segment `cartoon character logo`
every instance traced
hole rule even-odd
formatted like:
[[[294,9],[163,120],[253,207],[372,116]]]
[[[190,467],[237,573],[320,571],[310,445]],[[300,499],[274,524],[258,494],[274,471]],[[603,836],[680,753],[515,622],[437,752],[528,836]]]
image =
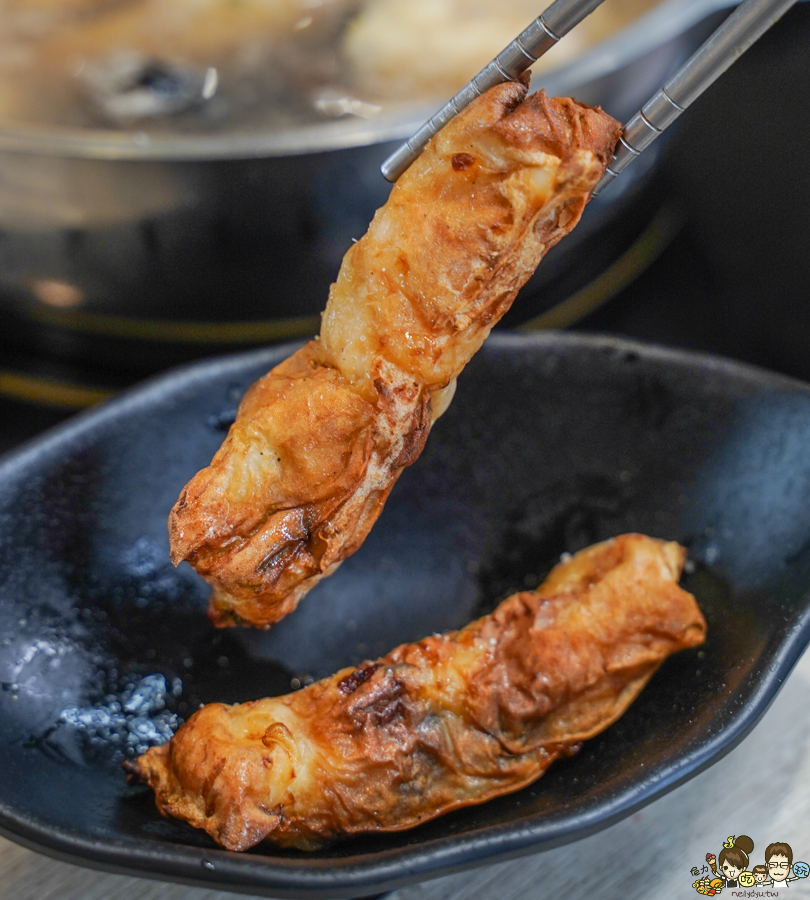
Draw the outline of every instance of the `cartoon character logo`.
[[[791,882],[810,876],[810,865],[802,861],[793,862],[793,851],[790,845],[784,842],[773,842],[765,848],[765,863],[756,865],[749,871],[750,854],[754,851],[754,841],[746,835],[732,836],[727,838],[718,857],[711,853],[706,854],[706,865],[702,866],[702,873],[712,872],[693,882],[692,886],[698,893],[711,896],[721,893],[724,888],[763,886],[779,888],[789,887]],[[696,866],[691,869],[692,876],[700,875],[701,871]]]
[[[711,879],[707,876],[694,882],[692,886],[698,893],[709,896],[719,894],[722,890],[723,883],[721,878],[716,877]]]
[[[751,871],[751,878],[750,883],[745,884],[744,886],[749,886],[762,884],[766,881],[768,876],[767,867],[763,864],[757,864]]]
[[[807,862],[799,861],[793,864],[793,871],[795,876],[799,878],[806,878],[810,873],[810,866]]]
[[[810,867],[807,863],[799,861],[793,863],[793,852],[791,846],[784,842],[777,842],[769,844],[765,851],[765,858],[768,875],[770,880],[762,883],[771,884],[777,887],[788,887],[792,881],[807,877],[810,872]]]
[[[711,853],[706,854],[706,859],[715,876],[722,879],[724,887],[735,888],[740,886],[739,876],[745,873],[749,864],[749,854],[754,850],[754,841],[746,835],[733,836],[732,834],[724,843],[718,859]]]

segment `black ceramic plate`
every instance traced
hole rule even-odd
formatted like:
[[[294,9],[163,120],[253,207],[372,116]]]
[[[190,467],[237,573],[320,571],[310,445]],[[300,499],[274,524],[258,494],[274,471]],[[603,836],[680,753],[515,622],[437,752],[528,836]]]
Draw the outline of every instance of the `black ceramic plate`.
[[[602,339],[551,335],[525,338],[494,336],[464,372],[452,408],[434,429],[424,454],[396,486],[382,517],[360,552],[311,594],[294,614],[267,634],[234,629],[216,633],[204,617],[207,589],[187,566],[175,571],[168,562],[166,515],[181,486],[215,451],[247,385],[290,351],[286,348],[207,363],[168,375],[34,443],[0,466],[0,828],[7,836],[51,854],[105,868],[275,896],[359,896],[477,862],[559,845],[607,826],[701,770],[738,742],[762,714],[810,637],[810,388],[729,362]],[[459,627],[512,591],[537,583],[562,553],[631,529],[678,540],[689,546],[695,570],[684,579],[707,615],[710,636],[704,648],[671,658],[622,720],[528,789],[404,833],[353,839],[312,855],[262,846],[242,855],[219,850],[205,834],[159,816],[147,790],[125,786],[120,754],[154,740],[202,702],[245,700],[279,692],[437,630]]]

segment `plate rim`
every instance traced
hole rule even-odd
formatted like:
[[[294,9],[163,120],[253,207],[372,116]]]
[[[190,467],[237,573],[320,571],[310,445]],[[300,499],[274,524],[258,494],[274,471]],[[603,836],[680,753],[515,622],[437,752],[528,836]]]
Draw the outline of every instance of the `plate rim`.
[[[60,860],[118,874],[283,898],[332,898],[379,893],[417,881],[443,876],[472,865],[484,865],[551,849],[587,837],[623,819],[721,760],[752,730],[772,702],[810,640],[810,602],[759,679],[752,698],[711,739],[638,786],[625,789],[611,800],[547,826],[541,820],[491,826],[482,833],[448,835],[438,846],[419,844],[330,859],[307,857],[268,857],[145,838],[137,847],[124,840],[96,839],[38,823],[0,799],[0,835],[25,847]],[[0,458],[0,485],[42,455],[51,455],[66,443],[75,442],[156,400],[193,388],[197,383],[264,364],[269,366],[281,361],[302,342],[290,342],[272,347],[195,362],[151,378],[98,407],[88,410],[44,433]],[[810,399],[810,386],[798,379],[722,356],[604,335],[563,332],[524,334],[498,332],[487,340],[488,353],[527,349],[611,351],[690,368],[707,368],[762,389],[787,391]]]

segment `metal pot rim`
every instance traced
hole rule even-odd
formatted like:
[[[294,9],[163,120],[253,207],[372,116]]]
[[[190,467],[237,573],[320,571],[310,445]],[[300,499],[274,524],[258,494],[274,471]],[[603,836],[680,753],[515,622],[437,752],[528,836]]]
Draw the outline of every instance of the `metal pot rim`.
[[[405,109],[373,120],[345,119],[317,123],[277,132],[234,132],[212,135],[164,135],[138,131],[132,132],[35,126],[0,129],[0,151],[77,158],[140,161],[172,161],[265,158],[293,156],[365,146],[383,142],[407,139],[436,109],[436,101],[429,104],[410,105]],[[600,43],[574,62],[543,73],[541,85],[536,79],[535,86],[545,88],[550,94],[573,93],[580,87],[616,71],[681,34],[716,11],[736,5],[735,0],[665,0],[660,5],[615,35]]]

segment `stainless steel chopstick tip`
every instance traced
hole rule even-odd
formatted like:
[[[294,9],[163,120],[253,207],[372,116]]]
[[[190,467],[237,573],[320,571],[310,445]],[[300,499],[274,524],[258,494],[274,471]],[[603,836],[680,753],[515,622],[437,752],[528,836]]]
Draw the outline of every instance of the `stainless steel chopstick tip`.
[[[593,192],[595,197],[656,139],[794,4],[797,0],[744,0],[687,61],[626,124],[609,166]]]
[[[448,122],[477,97],[493,86],[515,79],[527,69],[562,38],[572,28],[601,4],[602,0],[556,0],[549,7],[511,42],[410,138],[385,160],[381,167],[382,174],[389,181],[394,182],[406,170],[432,137]]]

